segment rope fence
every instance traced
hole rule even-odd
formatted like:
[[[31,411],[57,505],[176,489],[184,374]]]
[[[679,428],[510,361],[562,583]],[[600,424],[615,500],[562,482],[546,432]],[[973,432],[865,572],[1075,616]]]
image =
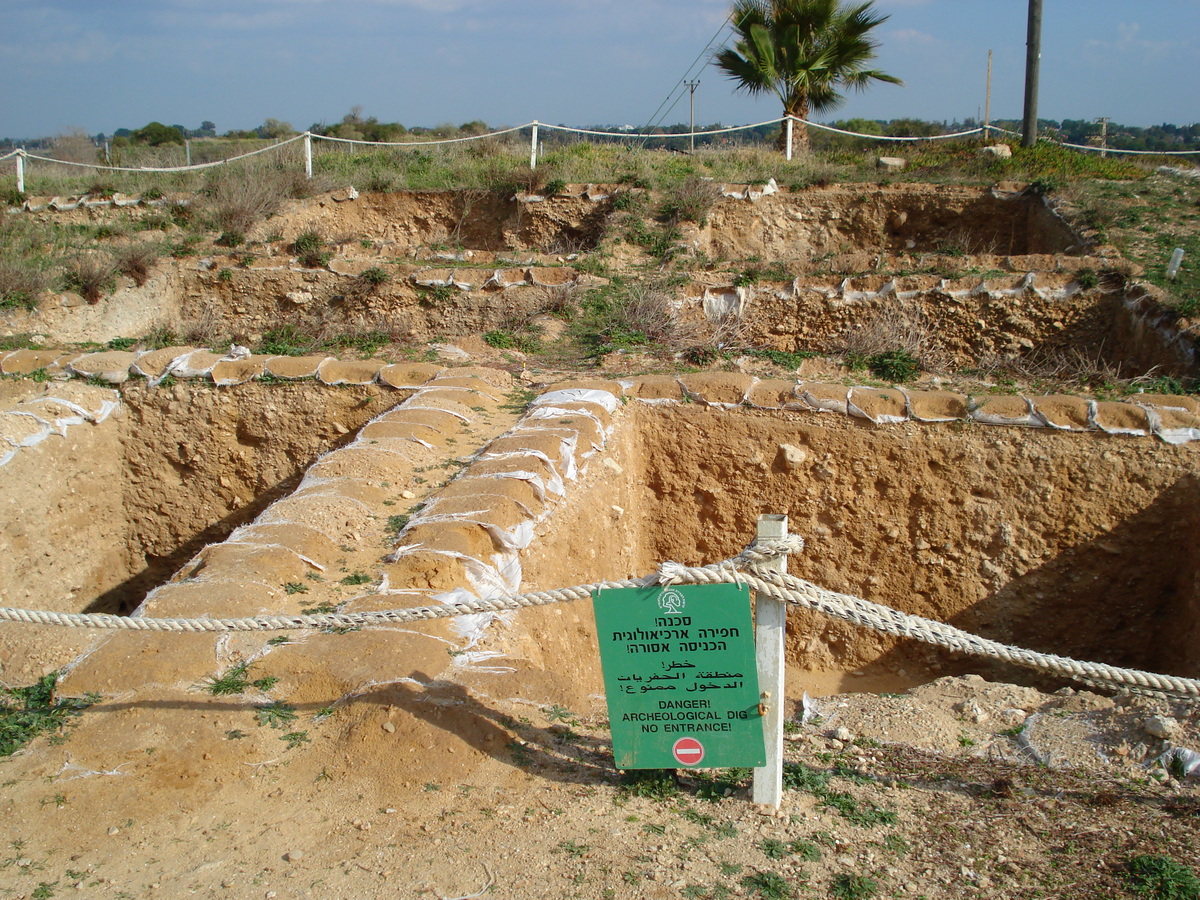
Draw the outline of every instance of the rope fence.
[[[600,582],[550,590],[378,612],[232,618],[159,618],[28,610],[0,607],[0,621],[50,626],[171,633],[274,631],[325,628],[355,628],[508,611],[590,599],[596,591],[659,585],[732,583],[749,587],[759,595],[895,637],[914,640],[962,654],[1009,663],[1102,688],[1196,702],[1200,700],[1200,680],[1153,673],[1029,650],[987,639],[937,621],[905,613],[850,595],[834,592],[794,576],[768,570],[766,563],[803,548],[803,539],[793,535],[777,541],[756,541],[735,558],[697,568],[667,561],[643,578]]]
[[[784,158],[791,160],[793,156],[793,133],[795,124],[860,140],[890,143],[906,143],[963,139],[981,135],[985,140],[993,134],[1020,137],[1019,133],[988,124],[972,129],[946,134],[919,136],[891,136],[858,133],[790,116],[752,124],[670,134],[648,134],[639,131],[613,132],[546,124],[538,121],[475,135],[453,138],[409,141],[376,142],[322,135],[308,132],[283,139],[271,145],[216,161],[178,166],[121,166],[58,159],[29,152],[20,147],[0,156],[0,163],[15,158],[18,191],[24,194],[27,161],[34,160],[44,163],[103,171],[173,173],[207,170],[278,150],[297,142],[303,142],[306,177],[312,178],[312,142],[380,148],[417,148],[468,143],[530,131],[530,168],[536,169],[539,150],[539,134],[543,131],[554,131],[617,141],[646,142],[702,138],[748,131],[783,124],[785,132]],[[1060,146],[1079,150],[1104,153],[1155,156],[1200,156],[1200,150],[1165,151],[1149,150],[1127,150],[1062,142]]]

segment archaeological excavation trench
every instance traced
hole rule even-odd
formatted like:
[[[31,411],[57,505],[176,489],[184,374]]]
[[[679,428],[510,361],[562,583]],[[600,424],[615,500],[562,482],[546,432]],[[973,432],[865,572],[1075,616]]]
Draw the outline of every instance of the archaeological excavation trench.
[[[688,260],[687,283],[671,287],[683,318],[693,321],[696,343],[822,353],[873,352],[876,346],[911,344],[934,366],[951,370],[1015,361],[1049,368],[1062,359],[1084,359],[1118,368],[1122,375],[1196,375],[1195,336],[1179,327],[1152,290],[1137,281],[1134,267],[1071,226],[1045,199],[1008,184],[986,189],[951,186],[863,184],[764,193],[761,186],[726,185],[702,226],[682,221],[672,253]],[[335,193],[299,202],[255,229],[253,251],[238,252],[216,247],[208,254],[166,262],[145,287],[122,286],[110,301],[93,306],[66,295],[35,314],[14,313],[10,326],[66,341],[103,340],[164,328],[253,346],[276,329],[326,335],[378,331],[415,344],[459,339],[562,314],[617,275],[661,269],[629,235],[667,227],[652,216],[655,198],[637,215],[616,202],[622,188],[571,184],[555,196],[466,192]],[[323,236],[329,262],[310,268],[297,256],[292,243],[305,232]]]
[[[54,372],[92,380],[47,384],[2,417],[11,452],[0,470],[0,499],[11,512],[0,569],[4,606],[184,617],[379,610],[644,575],[666,559],[698,565],[732,557],[751,539],[757,514],[786,512],[808,549],[789,561],[790,571],[817,584],[1030,649],[1181,675],[1198,675],[1195,442],[1200,438],[1200,407],[1189,398],[1141,396],[1120,404],[1065,397],[980,397],[713,373],[552,385],[523,413],[525,384],[500,369],[253,355],[245,359],[184,348],[85,354],[20,351],[0,359],[3,373]],[[1039,198],[1016,191],[861,185],[750,197],[727,189],[704,226],[685,228],[682,241],[709,259],[677,293],[684,313],[718,328],[734,315],[751,346],[821,351],[889,321],[927,329],[931,353],[951,367],[986,358],[1097,355],[1136,371],[1189,375],[1195,367],[1192,337],[1175,331],[1117,261],[1087,256],[1088,244]],[[589,186],[552,198],[503,201],[481,195],[366,195],[305,202],[269,225],[280,251],[242,267],[227,259],[185,260],[159,285],[158,310],[186,318],[202,311],[250,338],[281,322],[368,323],[420,340],[478,332],[604,283],[570,264],[598,247],[615,215],[610,192]],[[3,675],[13,681],[71,661],[71,690],[192,690],[235,657],[260,656],[320,708],[388,677],[586,707],[601,690],[590,605],[578,603],[497,616],[465,617],[404,632],[313,633],[301,646],[267,644],[267,638],[88,634],[53,659],[26,628],[6,631]],[[1049,686],[1029,673],[881,636],[808,613],[791,615],[787,649],[797,691],[891,690],[962,672]],[[287,242],[316,223],[339,240],[328,268],[306,270],[283,252]],[[51,310],[45,331],[91,328],[107,307]],[[368,266],[387,267],[390,278],[375,292],[347,290]],[[748,263],[777,265],[766,279],[733,278]],[[112,410],[75,422],[69,405]]]
[[[6,605],[72,611],[140,605],[140,615],[195,618],[329,610],[370,611],[643,575],[665,560],[701,565],[733,556],[748,542],[759,513],[785,512],[808,548],[788,561],[791,572],[818,584],[1020,647],[1191,677],[1200,651],[1195,453],[1200,411],[1186,397],[1099,404],[1074,398],[993,398],[979,404],[946,392],[897,392],[708,374],[582,383],[546,391],[523,417],[505,406],[513,377],[497,370],[412,365],[394,386],[243,385],[219,389],[183,379],[170,388],[126,387],[117,413],[96,425],[79,425],[16,454],[4,467],[8,508],[21,505],[0,576]],[[380,678],[373,665],[424,684],[448,680],[491,694],[584,705],[600,690],[590,604],[576,603],[495,616],[472,616],[420,626],[427,636],[406,637],[381,631],[313,635],[302,648],[272,649],[273,672],[290,672],[322,707]],[[1030,674],[875,634],[810,613],[789,617],[788,660],[798,689],[894,688],[966,672],[1047,686]],[[269,650],[266,636],[103,635],[91,636],[91,653],[71,669],[72,690],[189,687],[212,675],[234,645],[248,657]],[[46,390],[110,393],[105,389],[70,384]]]

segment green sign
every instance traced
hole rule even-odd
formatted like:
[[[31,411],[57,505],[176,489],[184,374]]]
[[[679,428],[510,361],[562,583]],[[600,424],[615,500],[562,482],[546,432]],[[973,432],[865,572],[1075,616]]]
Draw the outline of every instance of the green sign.
[[[625,769],[655,768],[761,766],[766,763],[752,623],[748,590],[735,585],[701,585],[695,586],[603,590],[593,596],[616,766]]]

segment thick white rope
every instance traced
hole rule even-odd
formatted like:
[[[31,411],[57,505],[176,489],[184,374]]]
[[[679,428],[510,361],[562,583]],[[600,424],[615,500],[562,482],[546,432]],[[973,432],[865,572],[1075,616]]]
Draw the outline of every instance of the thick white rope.
[[[927,136],[889,136],[862,134],[844,130],[814,122],[797,119],[797,121],[822,130],[853,137],[889,142],[893,141],[906,142],[941,140],[970,136],[980,134],[984,129],[978,128],[961,132]]]
[[[759,541],[733,559],[700,568],[669,562],[663,563],[657,572],[640,579],[599,582],[553,590],[389,611],[216,619],[151,618],[25,610],[0,607],[0,620],[40,625],[161,632],[191,632],[268,631],[318,628],[352,628],[505,611],[589,599],[596,591],[667,584],[706,584],[737,583],[784,602],[893,636],[916,640],[968,655],[994,659],[1110,689],[1123,690],[1192,701],[1200,700],[1200,681],[1068,658],[1002,644],[930,619],[911,615],[850,595],[830,591],[793,576],[763,570],[756,564],[802,548],[802,539],[794,535],[781,541]]]
[[[485,139],[517,132],[532,125],[510,127],[502,130],[459,138],[422,140],[418,140],[403,142],[384,142],[368,141],[315,134],[309,133],[312,140],[376,147],[417,147],[461,143]]]
[[[599,136],[611,138],[636,140],[699,137],[729,133],[757,128],[782,122],[785,119],[773,119],[763,122],[740,126],[734,126],[697,132],[650,134],[642,132],[615,132],[590,130],[558,125],[551,125],[544,123],[538,123],[541,129],[560,131],[579,134]]]
[[[243,154],[207,163],[199,163],[188,166],[166,167],[127,167],[104,165],[97,163],[84,163],[41,156],[22,152],[26,158],[62,165],[109,171],[140,172],[158,172],[162,173],[205,170],[273,151],[302,139],[305,135],[301,134]]]

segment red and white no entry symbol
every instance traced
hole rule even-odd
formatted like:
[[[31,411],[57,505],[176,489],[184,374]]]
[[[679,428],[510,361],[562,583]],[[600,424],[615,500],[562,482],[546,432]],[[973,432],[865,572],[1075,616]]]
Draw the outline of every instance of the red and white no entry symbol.
[[[705,754],[704,746],[696,739],[692,737],[685,737],[676,741],[672,748],[672,752],[675,759],[685,766],[698,766],[703,759]]]

